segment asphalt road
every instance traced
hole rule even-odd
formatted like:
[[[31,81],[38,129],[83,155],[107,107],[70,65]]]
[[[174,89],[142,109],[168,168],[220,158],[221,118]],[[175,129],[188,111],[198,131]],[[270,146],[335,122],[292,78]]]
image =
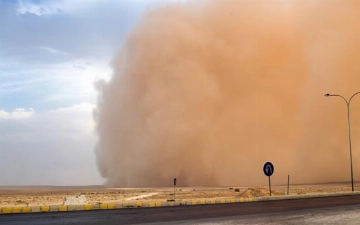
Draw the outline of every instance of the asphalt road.
[[[188,220],[165,222],[148,223],[145,225],[250,225],[308,225],[360,225],[360,203],[359,205],[341,206],[336,207],[320,208],[301,210],[290,211],[286,212],[270,213],[257,214],[225,217],[210,218],[206,219]]]
[[[71,225],[94,225],[102,224],[106,225],[131,224],[167,222],[176,222],[185,220],[189,221],[210,218],[226,217],[267,213],[290,212],[288,211],[342,206],[353,205],[360,205],[360,195],[353,195],[351,196],[323,197],[321,198],[296,199],[269,201],[241,203],[237,203],[206,205],[182,206],[171,207],[149,208],[124,209],[112,210],[79,211],[69,212],[43,213],[21,214],[8,214],[0,215],[0,224],[13,225],[41,225],[45,224],[56,225],[64,224]]]

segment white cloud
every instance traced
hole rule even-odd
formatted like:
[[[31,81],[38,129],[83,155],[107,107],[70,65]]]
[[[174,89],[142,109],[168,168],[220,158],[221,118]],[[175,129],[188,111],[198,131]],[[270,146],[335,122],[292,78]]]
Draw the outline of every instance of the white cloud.
[[[16,10],[17,14],[33,14],[39,16],[49,16],[57,14],[66,13],[71,14],[78,13],[94,6],[99,6],[95,4],[109,5],[109,4],[114,6],[123,4],[128,5],[137,5],[138,7],[155,6],[168,3],[177,3],[186,2],[186,0],[122,0],[118,1],[106,0],[71,0],[44,1],[36,3],[30,0],[19,0]]]
[[[38,112],[30,118],[26,120],[0,120],[0,171],[10,171],[7,173],[3,173],[0,177],[0,183],[3,185],[81,185],[102,184],[103,180],[100,176],[97,170],[94,148],[97,139],[94,130],[95,124],[93,120],[93,111],[95,105],[87,103],[82,103],[73,105],[73,106]]]
[[[0,84],[0,101],[2,96],[11,95],[25,96],[28,92],[32,95],[36,95],[37,99],[33,102],[31,106],[37,108],[41,104],[45,105],[51,103],[51,108],[57,107],[64,104],[69,105],[79,102],[88,102],[95,103],[97,93],[94,87],[94,83],[100,79],[109,79],[112,72],[107,59],[100,61],[81,59],[74,60],[61,63],[57,63],[41,65],[36,64],[23,66],[12,65],[10,69],[13,68],[17,70],[15,76],[11,73],[7,74],[0,71],[0,75],[2,74],[2,81]]]
[[[67,114],[75,112],[88,112],[92,111],[95,107],[95,105],[87,103],[80,103],[82,104],[77,104],[70,107],[62,107],[54,110],[50,110],[49,112],[59,114],[65,113]]]
[[[0,110],[0,119],[11,120],[18,120],[27,119],[33,116],[35,113],[34,109],[30,108],[31,109],[27,110],[23,108],[17,108],[12,111],[13,112],[8,112],[4,110]]]
[[[77,137],[80,138],[84,135],[93,135],[95,124],[92,118],[92,113],[96,106],[94,104],[84,103],[80,103],[82,104],[77,104],[70,107],[65,107],[59,108],[55,110],[50,110],[46,113],[46,117],[60,121],[64,122],[58,125],[64,130],[76,131]]]
[[[107,62],[91,62],[84,60],[76,60],[63,63],[49,65],[47,68],[43,68],[42,71],[37,71],[42,75],[44,84],[53,87],[54,93],[49,93],[41,100],[44,102],[68,101],[69,103],[73,99],[77,99],[77,101],[86,101],[95,102],[96,94],[94,86],[95,81],[101,79],[109,80],[111,73],[111,69]]]
[[[46,52],[57,55],[66,55],[68,54],[60,50],[53,48],[40,46],[39,48],[46,51]]]
[[[28,14],[26,13],[33,14],[39,16],[56,14],[61,13],[68,12],[66,11],[71,11],[71,7],[72,8],[70,4],[67,3],[70,1],[50,1],[44,2],[40,4],[36,4],[31,1],[27,0],[19,0],[18,2],[18,6],[16,10],[18,14]]]
[[[33,14],[39,16],[48,16],[56,14],[67,13],[74,13],[84,9],[85,8],[93,5],[98,2],[102,2],[98,0],[85,0],[87,1],[79,0],[66,0],[48,1],[44,1],[37,3],[32,2],[34,1],[28,0],[20,0],[18,1],[18,5],[15,11],[19,14],[28,14],[26,13]]]
[[[19,0],[19,4],[16,10],[18,14],[27,14],[25,13],[33,14],[38,16],[47,15],[58,13],[58,12],[63,10],[63,8],[58,3],[54,4],[54,2],[50,4],[47,5],[43,4],[44,5],[35,4],[31,1]]]

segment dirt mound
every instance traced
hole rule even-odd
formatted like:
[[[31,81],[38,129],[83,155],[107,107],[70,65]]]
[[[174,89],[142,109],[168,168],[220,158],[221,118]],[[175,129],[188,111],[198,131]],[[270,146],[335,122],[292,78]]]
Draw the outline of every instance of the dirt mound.
[[[270,196],[270,192],[269,189],[258,187],[260,188],[249,188],[245,190],[245,191],[240,194],[240,197],[246,198],[250,198],[266,196]],[[285,195],[285,193],[278,191],[272,190],[272,195]]]

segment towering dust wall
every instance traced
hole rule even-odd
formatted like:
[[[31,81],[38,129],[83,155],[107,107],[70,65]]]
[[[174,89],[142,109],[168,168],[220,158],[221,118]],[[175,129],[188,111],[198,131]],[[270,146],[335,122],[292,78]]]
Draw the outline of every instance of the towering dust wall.
[[[341,94],[348,98],[360,89],[360,2],[354,1],[248,0],[214,0],[165,5],[148,11],[140,22],[128,36],[126,42],[113,61],[113,77],[108,83],[99,83],[98,107],[95,116],[99,139],[96,151],[98,166],[102,176],[107,177],[107,185],[124,187],[147,186],[172,186],[172,178],[178,178],[179,185],[267,185],[267,178],[263,175],[262,166],[267,160],[275,164],[274,184],[286,183],[288,173],[295,183],[350,181],[350,173],[346,105],[342,99],[334,97],[324,98],[325,93]],[[354,172],[356,180],[360,180],[360,95],[353,99],[351,106],[352,118]]]

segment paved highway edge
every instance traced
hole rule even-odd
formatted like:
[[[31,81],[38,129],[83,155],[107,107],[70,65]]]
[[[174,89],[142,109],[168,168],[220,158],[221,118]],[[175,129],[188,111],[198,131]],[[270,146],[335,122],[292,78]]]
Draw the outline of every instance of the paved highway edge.
[[[14,207],[0,207],[0,214],[23,213],[55,212],[72,211],[95,210],[113,209],[130,208],[153,207],[182,206],[180,205],[200,205],[215,204],[238,203],[242,203],[260,201],[267,201],[282,200],[291,199],[314,198],[342,196],[360,195],[360,190],[355,192],[330,193],[316,194],[290,195],[280,196],[269,196],[253,198],[231,198],[213,199],[185,200],[173,202],[161,201],[139,201],[133,202],[111,203],[88,204],[82,205],[52,205],[36,206]]]

